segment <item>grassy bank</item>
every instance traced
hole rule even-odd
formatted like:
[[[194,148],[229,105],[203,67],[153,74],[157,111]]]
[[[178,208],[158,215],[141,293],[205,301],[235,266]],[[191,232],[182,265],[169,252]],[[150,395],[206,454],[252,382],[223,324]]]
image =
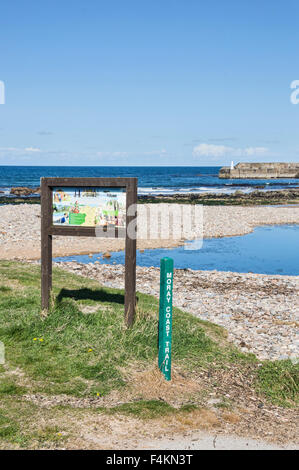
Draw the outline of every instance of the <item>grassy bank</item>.
[[[1,261],[0,266],[0,339],[5,345],[6,361],[0,370],[0,447],[13,446],[29,447],[60,446],[63,440],[67,441],[72,426],[65,421],[67,416],[70,422],[80,421],[82,412],[91,416],[100,414],[109,419],[120,415],[143,419],[154,419],[167,415],[174,419],[186,422],[206,408],[208,398],[212,395],[217,398],[217,407],[224,412],[235,408],[234,393],[227,394],[228,389],[235,380],[240,384],[240,393],[255,395],[259,401],[286,407],[295,407],[298,399],[298,367],[289,361],[271,362],[260,362],[251,354],[243,354],[227,342],[225,330],[213,324],[202,321],[178,309],[174,309],[173,340],[173,381],[167,384],[156,369],[157,353],[157,299],[138,293],[138,309],[136,321],[132,329],[126,330],[123,320],[123,292],[114,289],[100,288],[98,283],[57,269],[54,270],[52,305],[50,313],[40,312],[39,266]]]

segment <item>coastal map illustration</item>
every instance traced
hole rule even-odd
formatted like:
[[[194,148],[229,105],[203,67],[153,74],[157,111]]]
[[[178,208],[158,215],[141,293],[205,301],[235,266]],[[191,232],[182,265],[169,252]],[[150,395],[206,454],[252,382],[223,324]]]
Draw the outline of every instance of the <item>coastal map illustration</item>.
[[[126,192],[125,188],[53,188],[53,225],[85,226],[92,227],[101,226],[114,226],[125,227],[126,205]]]

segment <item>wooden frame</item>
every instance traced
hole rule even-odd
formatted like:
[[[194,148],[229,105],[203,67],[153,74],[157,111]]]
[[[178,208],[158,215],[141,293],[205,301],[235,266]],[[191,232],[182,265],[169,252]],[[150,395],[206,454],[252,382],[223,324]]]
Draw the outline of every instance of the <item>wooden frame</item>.
[[[67,236],[102,237],[111,238],[125,238],[125,321],[128,326],[132,325],[135,317],[136,297],[136,236],[132,238],[128,236],[128,226],[137,223],[137,178],[41,178],[41,301],[42,309],[49,310],[50,295],[52,284],[52,235]],[[59,226],[53,225],[53,212],[52,189],[58,187],[69,187],[122,188],[126,189],[126,228],[116,227],[114,229],[100,232],[93,227],[67,226]]]

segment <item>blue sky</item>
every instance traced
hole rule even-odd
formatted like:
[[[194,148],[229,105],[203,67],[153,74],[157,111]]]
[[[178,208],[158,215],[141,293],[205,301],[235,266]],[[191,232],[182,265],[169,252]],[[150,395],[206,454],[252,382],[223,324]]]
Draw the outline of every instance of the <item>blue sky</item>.
[[[217,0],[213,1],[187,0],[50,0],[2,0],[0,8],[0,79],[5,85],[5,104],[0,104],[0,164],[36,165],[220,165],[240,161],[299,161],[299,106],[291,103],[291,82],[299,78],[298,56],[299,42],[299,1]]]

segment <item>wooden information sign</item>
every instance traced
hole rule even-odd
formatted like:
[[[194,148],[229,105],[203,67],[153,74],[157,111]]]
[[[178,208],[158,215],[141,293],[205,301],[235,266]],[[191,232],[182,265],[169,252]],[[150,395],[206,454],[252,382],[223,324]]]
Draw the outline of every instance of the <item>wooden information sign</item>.
[[[132,326],[135,315],[136,293],[136,233],[137,211],[137,178],[41,178],[41,297],[42,309],[49,309],[50,294],[52,286],[52,236],[70,236],[117,238],[125,238],[125,321],[128,326]]]

